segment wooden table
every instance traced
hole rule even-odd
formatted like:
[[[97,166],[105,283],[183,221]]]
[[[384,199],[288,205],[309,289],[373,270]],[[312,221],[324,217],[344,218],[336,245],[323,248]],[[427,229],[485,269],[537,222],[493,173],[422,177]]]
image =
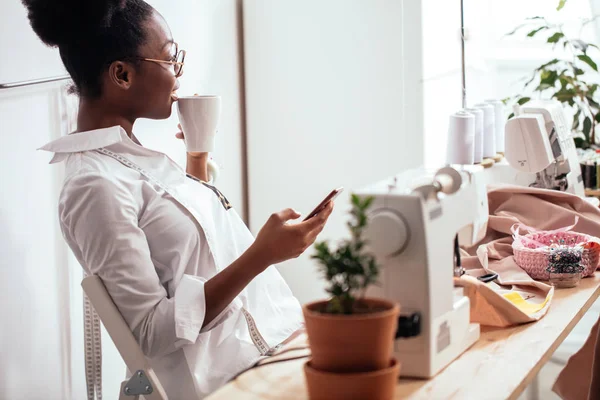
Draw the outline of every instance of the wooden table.
[[[600,189],[587,189],[586,187],[585,191],[585,195],[591,197],[600,197]]]
[[[481,338],[473,347],[452,363],[435,377],[429,380],[400,379],[394,399],[516,399],[532,381],[557,348],[594,302],[600,295],[600,271],[593,277],[583,279],[577,288],[556,290],[550,309],[547,315],[538,322],[507,329],[482,328]],[[258,368],[245,373],[210,396],[207,400],[249,400],[278,399],[301,400],[308,399],[302,369],[305,360],[295,360]],[[292,356],[293,352],[282,356]]]

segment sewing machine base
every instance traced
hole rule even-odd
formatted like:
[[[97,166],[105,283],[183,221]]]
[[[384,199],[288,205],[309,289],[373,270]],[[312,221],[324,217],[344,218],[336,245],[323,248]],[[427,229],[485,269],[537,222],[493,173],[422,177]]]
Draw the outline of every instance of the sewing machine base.
[[[401,377],[426,378],[433,377],[468,349],[480,338],[480,324],[470,323],[470,300],[462,294],[462,288],[456,288],[454,294],[454,309],[433,321],[429,337],[431,353],[427,360],[423,355],[423,350],[415,346],[417,342],[411,339],[402,339],[396,340],[394,347],[395,356],[402,362]]]

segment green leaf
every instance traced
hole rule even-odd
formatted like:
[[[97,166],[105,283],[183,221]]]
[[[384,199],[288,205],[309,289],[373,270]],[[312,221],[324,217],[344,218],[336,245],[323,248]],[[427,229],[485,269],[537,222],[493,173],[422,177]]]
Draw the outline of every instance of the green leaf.
[[[505,34],[505,36],[510,36],[515,34],[518,30],[527,25],[528,24],[521,24],[516,27],[511,31]]]
[[[574,40],[570,40],[570,42],[575,48],[584,52],[586,52],[588,45],[589,44],[580,39],[572,39]]]
[[[558,11],[560,11],[565,5],[567,1],[568,0],[560,0],[558,5],[556,9]]]
[[[561,89],[565,89],[569,82],[564,76],[559,77],[559,78],[561,85]]]
[[[515,115],[516,114],[512,113],[508,116],[507,120],[509,120],[515,116]]]
[[[524,97],[520,98],[517,102],[519,105],[523,105],[530,101],[532,99],[529,97]]]
[[[564,88],[564,87],[552,95],[552,97],[558,100],[563,103],[567,103],[572,106],[575,104],[575,100],[578,96],[578,95],[577,91],[573,88]]]
[[[524,87],[528,87],[534,80],[537,76],[537,73],[534,73],[530,79],[524,84]]]
[[[549,29],[545,26],[543,26],[538,28],[537,28],[531,31],[527,34],[527,37],[533,37],[538,33],[543,30]]]
[[[558,78],[558,74],[556,71],[550,70],[542,70],[540,74],[540,84],[536,89],[536,91],[542,91],[549,88],[554,87]]]
[[[592,126],[592,122],[590,118],[588,117],[584,118],[583,127],[582,131],[587,141],[589,142],[590,134]]]
[[[551,97],[555,98],[561,102],[569,102],[570,104],[577,95],[577,92],[573,89],[562,89],[558,91]]]
[[[580,109],[578,109],[573,119],[572,130],[574,131],[578,129],[580,124],[580,117],[582,110]]]
[[[587,64],[593,69],[598,72],[598,68],[596,63],[587,55],[577,55],[578,59],[579,59]]]
[[[595,118],[594,118],[597,123],[600,123],[600,110],[595,116]]]
[[[575,137],[574,139],[576,148],[585,148],[589,147],[588,143],[586,142],[584,138],[580,137]]]
[[[559,62],[560,60],[555,58],[555,59],[552,60],[542,65],[535,70],[537,70],[539,71],[544,69],[549,66],[553,65]]]
[[[562,32],[557,32],[555,33],[547,39],[547,42],[550,43],[558,43],[559,40],[565,36]]]
[[[563,90],[566,90],[566,86],[570,83],[574,86],[576,85],[576,79],[571,76],[566,74],[567,70],[564,70],[560,72],[559,77],[561,84]]]
[[[595,99],[588,95],[586,98],[588,100],[589,104],[596,108],[599,108],[600,106],[600,105]]]

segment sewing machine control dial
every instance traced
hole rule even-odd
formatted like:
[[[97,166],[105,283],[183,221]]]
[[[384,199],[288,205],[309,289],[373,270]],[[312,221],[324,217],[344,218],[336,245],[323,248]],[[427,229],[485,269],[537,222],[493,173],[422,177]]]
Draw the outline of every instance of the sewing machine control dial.
[[[369,223],[366,230],[366,238],[369,243],[370,249],[379,257],[388,257],[400,254],[405,248],[408,242],[409,236],[409,229],[403,217],[395,211],[388,209],[378,209],[369,214]]]

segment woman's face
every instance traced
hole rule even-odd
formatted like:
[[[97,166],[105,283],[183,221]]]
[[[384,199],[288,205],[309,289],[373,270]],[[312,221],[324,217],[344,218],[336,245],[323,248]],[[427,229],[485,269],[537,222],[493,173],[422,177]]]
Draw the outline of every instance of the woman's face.
[[[132,83],[129,100],[135,104],[131,105],[137,117],[141,118],[158,119],[168,118],[171,114],[173,102],[176,101],[175,91],[179,88],[179,83],[176,77],[174,65],[149,61],[139,61],[139,65],[136,69],[135,79]],[[146,24],[147,36],[146,42],[139,48],[138,55],[143,58],[169,61],[173,61],[175,57],[175,45],[169,28],[163,17],[155,11]]]

